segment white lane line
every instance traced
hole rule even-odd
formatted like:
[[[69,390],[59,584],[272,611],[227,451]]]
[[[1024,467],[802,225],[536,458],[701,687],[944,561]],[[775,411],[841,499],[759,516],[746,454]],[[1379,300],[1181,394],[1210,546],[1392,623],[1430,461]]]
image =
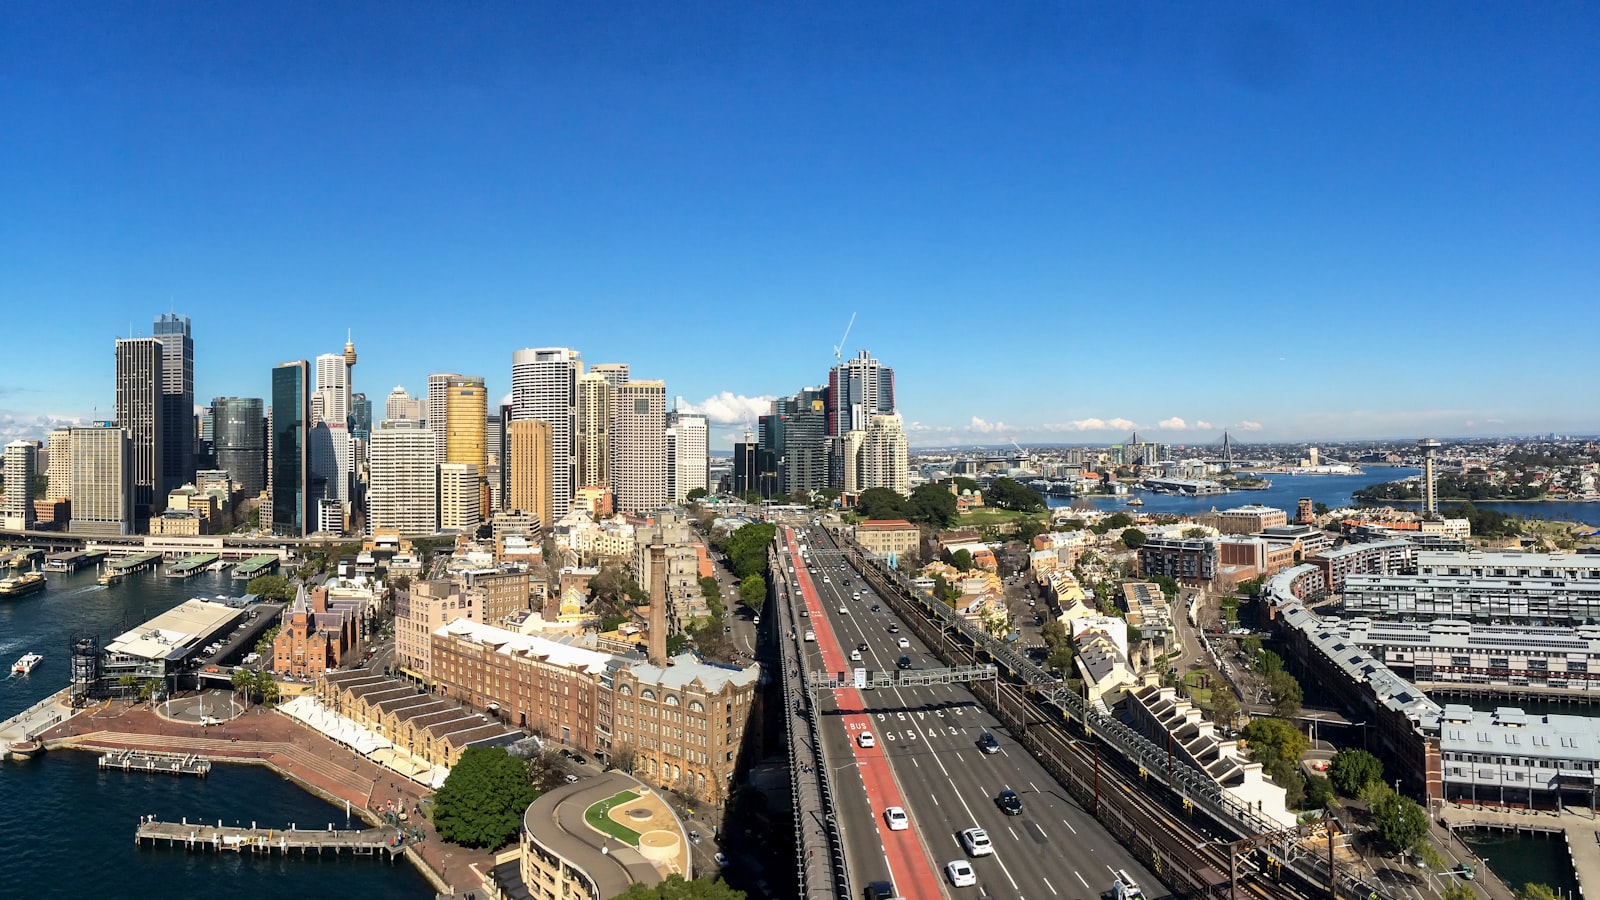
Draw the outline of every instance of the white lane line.
[[[1077,834],[1076,830],[1067,819],[1063,819],[1063,824],[1067,825],[1070,831],[1075,835]]]
[[[1020,838],[1016,832],[1011,826],[1007,825],[1007,829],[1010,834],[1014,840],[1020,841]]]
[[[1059,896],[1059,893],[1048,880],[1046,877],[1041,876],[1041,880],[1053,895]]]
[[[1039,832],[1041,837],[1042,837],[1047,841],[1049,840],[1049,836],[1044,830],[1038,823],[1034,823],[1035,827]]]
[[[1088,883],[1083,878],[1081,874],[1074,869],[1074,874],[1083,885],[1086,889],[1090,887]]]
[[[936,794],[929,794],[930,798],[935,805],[940,805]]]
[[[1034,782],[1029,781],[1030,786],[1035,793],[1039,793],[1039,790]]]

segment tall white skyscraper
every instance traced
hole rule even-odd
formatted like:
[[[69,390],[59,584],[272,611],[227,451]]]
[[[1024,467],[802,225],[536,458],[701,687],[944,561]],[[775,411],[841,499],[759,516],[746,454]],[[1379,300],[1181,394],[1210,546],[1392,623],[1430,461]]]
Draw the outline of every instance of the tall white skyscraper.
[[[527,348],[514,351],[512,375],[512,421],[531,419],[547,421],[551,424],[552,494],[553,516],[558,519],[569,511],[576,484],[576,465],[575,450],[577,383],[583,368],[579,352],[566,348]]]
[[[351,408],[351,368],[343,354],[324,354],[317,357],[315,363],[315,394],[321,398],[322,420],[330,423],[348,427]]]
[[[51,500],[70,499],[72,474],[71,430],[60,430],[51,432],[48,438],[48,453],[46,498]]]
[[[630,365],[625,363],[606,363],[604,364],[595,364],[590,368],[590,372],[604,379],[611,387],[615,388],[628,383],[630,379]]]
[[[422,401],[412,398],[402,386],[396,386],[389,394],[386,403],[385,418],[391,421],[405,419],[419,422],[425,419]]]
[[[445,463],[438,466],[439,529],[463,533],[475,532],[481,522],[480,509],[479,473],[477,466],[457,463]]]
[[[9,530],[18,531],[30,528],[34,520],[33,512],[34,484],[36,473],[36,446],[28,441],[17,440],[4,445],[4,493],[0,500],[0,527]]]
[[[72,429],[73,478],[71,532],[82,535],[114,536],[134,533],[134,495],[132,443],[125,429],[113,422],[104,422],[90,427],[76,427]]]
[[[438,481],[433,436],[418,420],[396,419],[383,421],[373,432],[371,437],[367,527],[369,535],[375,527],[392,527],[404,534],[429,534],[438,530]]]
[[[447,457],[448,389],[450,380],[461,376],[455,373],[434,373],[428,377],[428,391],[425,400],[425,420],[428,428],[435,438],[435,458],[442,463]]]
[[[674,411],[667,414],[667,438],[669,458],[669,494],[674,502],[683,502],[690,490],[707,488],[709,475],[708,419],[703,415]]]
[[[656,509],[669,504],[668,479],[668,460],[666,450],[666,403],[665,382],[658,380],[634,380],[612,390],[610,440],[610,462],[611,486],[618,512],[640,513]]]
[[[908,446],[899,415],[877,415],[872,417],[861,445],[860,456],[860,489],[865,490],[876,487],[888,488],[904,495],[909,495]]]

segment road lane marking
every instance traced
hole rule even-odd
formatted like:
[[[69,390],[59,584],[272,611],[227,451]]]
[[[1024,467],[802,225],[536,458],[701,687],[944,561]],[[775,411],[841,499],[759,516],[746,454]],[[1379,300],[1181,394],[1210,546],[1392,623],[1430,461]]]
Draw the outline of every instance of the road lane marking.
[[[1071,824],[1068,820],[1064,819],[1062,821],[1069,829],[1073,834],[1077,834],[1076,830]]]
[[[1085,881],[1081,874],[1074,869],[1074,874],[1087,890],[1091,887],[1086,880]]]
[[[1041,875],[1041,880],[1053,895],[1059,896],[1058,892],[1048,880],[1048,879]]]

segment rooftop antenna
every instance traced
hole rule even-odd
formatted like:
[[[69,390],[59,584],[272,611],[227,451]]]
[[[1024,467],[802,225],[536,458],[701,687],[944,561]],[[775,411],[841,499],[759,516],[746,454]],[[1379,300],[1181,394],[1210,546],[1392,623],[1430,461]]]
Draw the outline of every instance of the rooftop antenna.
[[[834,346],[833,349],[836,362],[836,366],[842,363],[842,350],[847,339],[857,313],[853,311],[846,329],[842,338],[839,344]]]

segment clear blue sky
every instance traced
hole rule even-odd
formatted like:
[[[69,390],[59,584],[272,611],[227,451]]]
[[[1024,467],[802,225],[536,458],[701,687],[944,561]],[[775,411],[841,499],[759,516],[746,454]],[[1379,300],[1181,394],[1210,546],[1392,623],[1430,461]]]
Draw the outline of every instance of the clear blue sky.
[[[110,415],[114,337],[150,333],[153,317],[172,309],[195,319],[197,396],[265,396],[272,364],[339,350],[349,327],[361,357],[355,384],[379,402],[398,383],[422,393],[429,371],[483,374],[497,394],[508,390],[511,351],[522,346],[573,346],[590,362],[626,362],[694,405],[718,396],[717,446],[758,399],[821,383],[851,312],[859,313],[844,352],[865,348],[894,368],[913,443],[1120,440],[1130,428],[1179,443],[1235,435],[1280,439],[1597,431],[1600,301],[1600,7],[1593,4],[818,3],[777,4],[13,3],[0,7],[0,436],[39,435],[47,421]]]

